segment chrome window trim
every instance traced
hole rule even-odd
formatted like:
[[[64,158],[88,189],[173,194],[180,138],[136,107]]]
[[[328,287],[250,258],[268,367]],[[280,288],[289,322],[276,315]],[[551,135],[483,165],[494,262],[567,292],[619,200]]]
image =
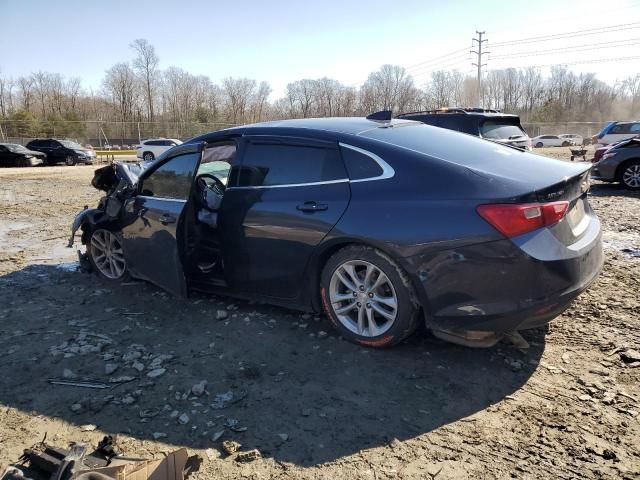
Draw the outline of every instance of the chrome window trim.
[[[138,195],[135,197],[153,200],[173,201],[176,202],[185,203],[188,201],[184,199],[180,199],[165,197],[160,197],[144,195]]]
[[[323,185],[343,183],[348,183],[350,180],[346,178],[339,179],[330,181],[324,181],[304,183],[294,184],[271,185],[255,186],[234,186],[226,188],[226,190],[243,189],[261,189],[282,188]]]
[[[382,158],[375,154],[371,152],[361,148],[351,145],[339,142],[339,146],[345,148],[358,152],[372,159],[382,168],[382,172],[379,176],[360,179],[350,180],[350,183],[368,182],[369,181],[383,180],[391,178],[395,175],[395,170],[386,162]]]

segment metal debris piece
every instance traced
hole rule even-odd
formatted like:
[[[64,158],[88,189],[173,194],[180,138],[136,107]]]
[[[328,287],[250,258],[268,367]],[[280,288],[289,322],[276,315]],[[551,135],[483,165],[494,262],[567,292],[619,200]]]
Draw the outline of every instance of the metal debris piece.
[[[253,461],[261,458],[261,454],[258,449],[255,449],[245,452],[238,453],[235,459],[238,462],[244,463]]]
[[[227,440],[222,442],[222,447],[225,452],[229,455],[231,455],[235,453],[241,448],[241,444],[235,441],[231,440]]]
[[[99,389],[106,389],[111,386],[103,382],[95,381],[83,381],[71,380],[63,379],[52,378],[48,379],[49,384],[57,385],[72,386],[84,388]]]

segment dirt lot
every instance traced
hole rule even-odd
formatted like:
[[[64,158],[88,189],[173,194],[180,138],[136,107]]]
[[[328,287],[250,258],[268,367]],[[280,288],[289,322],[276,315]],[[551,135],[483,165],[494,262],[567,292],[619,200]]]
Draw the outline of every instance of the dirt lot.
[[[47,442],[63,446],[74,440],[95,444],[106,434],[118,434],[119,449],[130,455],[158,457],[180,445],[202,456],[203,464],[193,478],[325,478],[329,479],[356,478],[640,478],[640,363],[631,349],[640,350],[640,198],[614,186],[595,184],[590,198],[603,223],[606,254],[605,268],[597,283],[547,328],[522,333],[532,346],[525,351],[503,343],[489,350],[473,350],[446,344],[424,333],[391,350],[379,351],[357,347],[338,338],[324,319],[277,308],[228,299],[194,296],[184,303],[145,283],[111,285],[75,270],[75,253],[65,248],[70,222],[76,210],[95,203],[99,194],[88,185],[94,168],[82,166],[0,170],[0,377],[0,466],[15,462],[23,450],[47,436]],[[244,450],[258,448],[263,458],[245,464],[221,453],[222,440],[237,440]],[[111,388],[100,390],[49,384],[48,378],[92,379],[108,383]],[[566,149],[550,149],[544,152],[567,157]],[[204,393],[196,384],[207,381]]]

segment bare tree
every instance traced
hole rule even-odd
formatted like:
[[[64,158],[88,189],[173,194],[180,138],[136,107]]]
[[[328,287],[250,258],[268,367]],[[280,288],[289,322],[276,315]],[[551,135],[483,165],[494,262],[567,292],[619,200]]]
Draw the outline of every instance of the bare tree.
[[[119,119],[125,122],[132,120],[134,109],[134,105],[136,98],[136,81],[135,74],[131,67],[126,63],[118,63],[106,71],[103,84],[105,89],[110,96],[116,107]]]
[[[636,113],[639,109],[640,103],[640,73],[633,76],[631,76],[624,80],[623,85],[624,92],[629,96],[631,100],[630,111],[630,117],[635,118]]]
[[[154,91],[159,59],[155,51],[155,47],[149,43],[146,39],[136,39],[131,43],[130,47],[136,51],[137,55],[133,62],[133,66],[136,71],[142,80],[144,84],[145,100],[147,108],[148,120],[154,122]]]
[[[374,97],[375,110],[403,110],[407,99],[411,97],[411,92],[415,91],[413,78],[407,74],[405,69],[399,66],[391,65],[382,65],[379,71],[370,74],[363,87],[367,92],[368,98]]]

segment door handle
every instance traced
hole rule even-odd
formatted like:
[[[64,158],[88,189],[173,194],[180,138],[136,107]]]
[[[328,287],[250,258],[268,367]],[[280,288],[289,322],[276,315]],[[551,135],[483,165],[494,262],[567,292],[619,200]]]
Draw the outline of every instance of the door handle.
[[[167,225],[171,223],[175,223],[176,222],[176,218],[173,216],[168,214],[164,214],[160,216],[159,220],[163,225]]]
[[[301,204],[296,207],[298,211],[308,212],[325,211],[328,209],[328,205],[315,202],[316,201],[308,201],[302,204]]]

